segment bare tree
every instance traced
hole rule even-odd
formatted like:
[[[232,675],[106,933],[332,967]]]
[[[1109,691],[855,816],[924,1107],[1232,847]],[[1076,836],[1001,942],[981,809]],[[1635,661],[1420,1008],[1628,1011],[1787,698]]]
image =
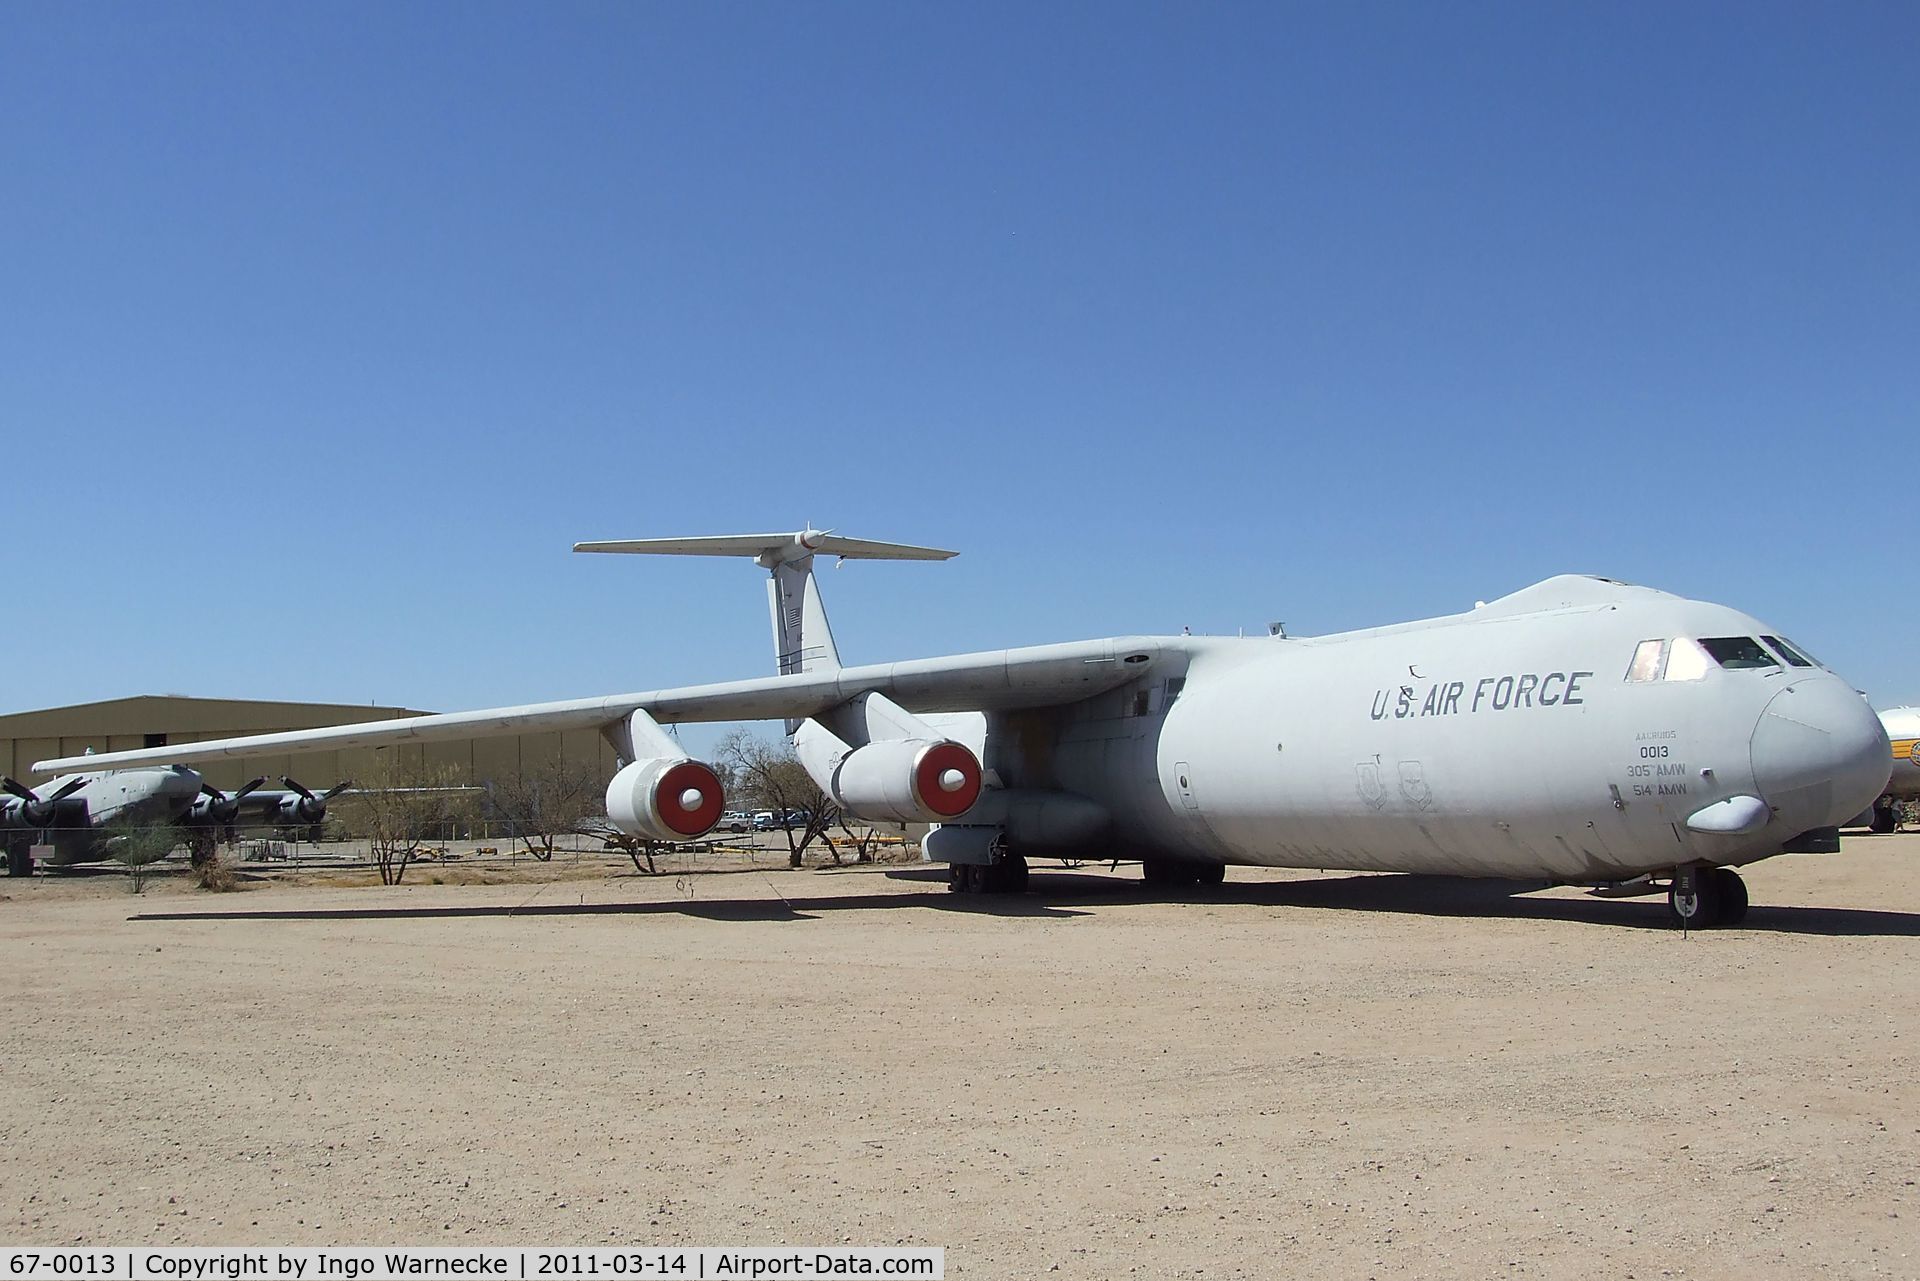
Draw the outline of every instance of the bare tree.
[[[475,792],[461,787],[455,770],[403,761],[390,763],[350,798],[349,814],[342,815],[350,831],[369,840],[370,857],[385,885],[400,885],[411,863],[430,842],[448,840],[471,823]]]
[[[879,833],[872,825],[863,823],[857,830],[853,825],[854,820],[842,810],[836,816],[838,826],[845,840],[853,849],[856,864],[868,864],[874,861],[873,849],[878,840]],[[838,862],[838,851],[830,835],[823,834],[823,839],[834,852]]]
[[[628,855],[637,870],[647,875],[659,874],[655,859],[660,854],[674,852],[677,848],[675,844],[627,833],[614,826],[605,815],[594,815],[580,821],[574,830],[593,839],[600,840],[605,848],[618,850]]]
[[[507,823],[510,836],[538,861],[550,861],[557,836],[585,831],[584,825],[603,811],[605,788],[596,771],[580,763],[557,758],[492,780],[486,786],[487,801],[495,816]]]
[[[807,846],[827,833],[839,811],[797,759],[790,743],[772,744],[744,730],[735,730],[720,742],[716,755],[729,770],[744,799],[756,807],[773,811],[786,838],[790,867],[802,867]],[[796,829],[789,817],[797,811],[805,812],[806,820]],[[836,863],[840,862],[838,851],[830,841],[825,842]]]

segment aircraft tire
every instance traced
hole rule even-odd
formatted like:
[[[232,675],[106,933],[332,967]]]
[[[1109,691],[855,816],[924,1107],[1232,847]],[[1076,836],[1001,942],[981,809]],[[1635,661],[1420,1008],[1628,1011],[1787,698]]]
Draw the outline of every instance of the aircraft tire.
[[[990,865],[952,863],[949,867],[949,891],[958,893],[985,894],[1020,893],[1026,890],[1028,882],[1028,867],[1023,857],[1014,854]]]
[[[1895,807],[1890,802],[1884,805],[1876,803],[1872,813],[1870,831],[1876,834],[1892,834],[1897,828]]]
[[[992,891],[1004,893],[1024,893],[1028,886],[1028,867],[1024,857],[1014,854],[1006,857],[992,868]]]
[[[1713,873],[1716,869],[1698,869],[1692,878],[1693,887],[1692,902],[1688,903],[1681,893],[1681,882],[1677,876],[1669,892],[1669,911],[1675,925],[1688,929],[1707,929],[1719,924],[1719,883]]]
[[[1224,879],[1225,871],[1224,864],[1219,864],[1181,860],[1148,860],[1143,863],[1143,879],[1146,884],[1182,887],[1219,885]]]
[[[1143,882],[1148,885],[1171,886],[1185,883],[1187,879],[1183,874],[1183,866],[1169,860],[1150,859],[1142,862],[1142,870]]]
[[[12,877],[24,877],[32,875],[35,865],[30,846],[23,843],[7,845],[7,876]]]
[[[1718,905],[1718,912],[1715,924],[1721,926],[1737,926],[1743,922],[1748,906],[1748,895],[1744,880],[1731,868],[1717,868],[1711,874]]]

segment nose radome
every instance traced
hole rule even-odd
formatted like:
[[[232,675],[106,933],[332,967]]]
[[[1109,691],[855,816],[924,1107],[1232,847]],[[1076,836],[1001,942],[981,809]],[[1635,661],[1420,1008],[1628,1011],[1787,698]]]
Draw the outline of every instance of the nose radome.
[[[1883,725],[1864,699],[1837,677],[1822,675],[1803,680],[1780,690],[1762,713],[1751,740],[1752,769],[1760,792],[1788,833],[1834,826],[1861,812],[1882,793],[1890,773],[1890,751]]]

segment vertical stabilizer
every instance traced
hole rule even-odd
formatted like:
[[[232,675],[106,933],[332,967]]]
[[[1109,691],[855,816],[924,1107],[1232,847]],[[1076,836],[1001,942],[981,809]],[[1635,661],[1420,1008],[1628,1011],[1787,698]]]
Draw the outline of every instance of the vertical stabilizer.
[[[772,565],[768,588],[778,674],[785,675],[838,669],[841,665],[814,571],[812,555]]]

